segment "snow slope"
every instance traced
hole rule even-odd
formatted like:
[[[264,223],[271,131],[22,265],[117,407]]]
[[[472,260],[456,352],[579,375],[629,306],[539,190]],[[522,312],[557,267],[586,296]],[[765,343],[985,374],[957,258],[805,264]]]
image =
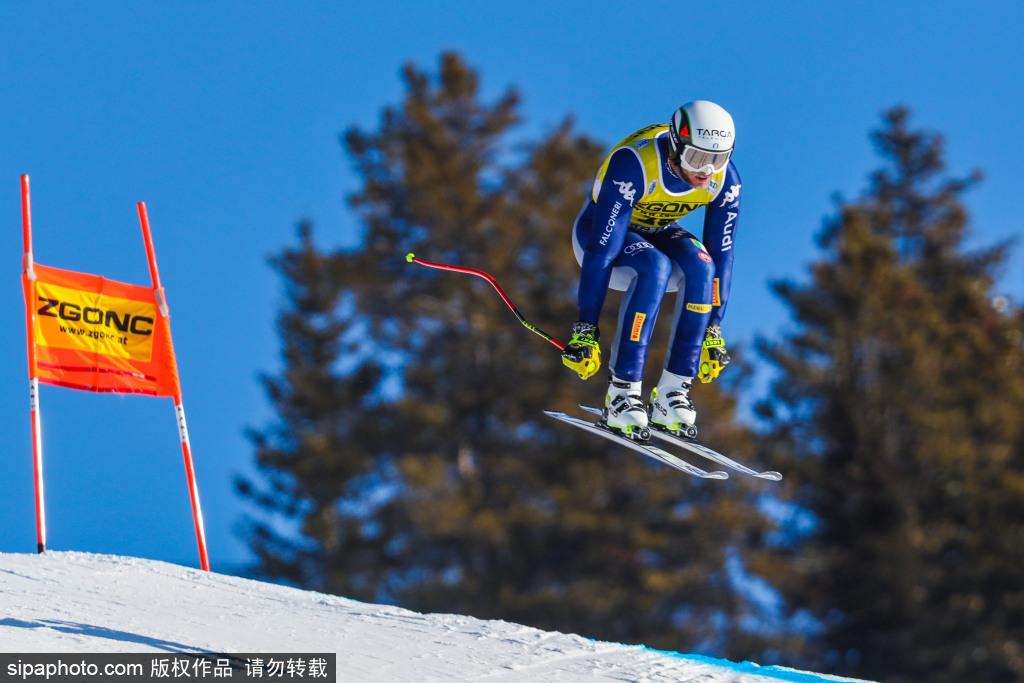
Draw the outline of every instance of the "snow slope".
[[[484,621],[462,616],[435,614],[424,615],[394,607],[366,604],[338,597],[137,558],[50,551],[44,555],[0,554],[0,653],[53,653],[209,652],[224,653],[337,653],[337,680],[358,681],[678,681],[709,683],[758,683],[772,681],[815,683],[850,680],[773,667],[763,667],[595,641],[575,635],[552,633],[501,621]]]

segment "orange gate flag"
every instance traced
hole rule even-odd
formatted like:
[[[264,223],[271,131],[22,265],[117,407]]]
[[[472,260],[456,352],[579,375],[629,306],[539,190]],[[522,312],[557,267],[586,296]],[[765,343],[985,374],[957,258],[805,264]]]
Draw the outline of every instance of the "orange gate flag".
[[[174,397],[181,393],[166,307],[163,303],[162,292],[150,287],[126,284],[101,277],[34,264],[35,281],[23,274],[27,308],[34,312],[35,375],[41,383],[97,392],[129,393]]]

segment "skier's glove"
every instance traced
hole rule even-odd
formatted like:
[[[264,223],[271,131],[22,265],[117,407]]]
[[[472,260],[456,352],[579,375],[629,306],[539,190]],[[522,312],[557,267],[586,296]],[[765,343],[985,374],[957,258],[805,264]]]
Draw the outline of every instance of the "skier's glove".
[[[562,360],[565,365],[578,373],[580,378],[585,380],[594,375],[600,367],[599,331],[596,324],[582,321],[578,321],[572,326],[573,337],[562,353]]]
[[[709,383],[716,378],[719,374],[729,363],[731,359],[726,350],[725,343],[722,338],[720,325],[714,324],[707,327],[701,355],[698,377],[702,383]]]

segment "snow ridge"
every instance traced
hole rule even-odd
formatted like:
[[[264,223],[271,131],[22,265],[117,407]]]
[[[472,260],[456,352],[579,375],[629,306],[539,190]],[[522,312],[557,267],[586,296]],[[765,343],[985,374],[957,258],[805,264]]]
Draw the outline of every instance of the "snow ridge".
[[[444,614],[421,614],[391,606],[372,605],[334,596],[131,557],[48,551],[42,555],[0,553],[0,650],[9,653],[131,653],[135,652],[294,653],[336,653],[338,681],[619,681],[717,683],[823,683],[850,680],[777,667],[727,661],[592,640],[577,635],[548,632],[511,623]]]

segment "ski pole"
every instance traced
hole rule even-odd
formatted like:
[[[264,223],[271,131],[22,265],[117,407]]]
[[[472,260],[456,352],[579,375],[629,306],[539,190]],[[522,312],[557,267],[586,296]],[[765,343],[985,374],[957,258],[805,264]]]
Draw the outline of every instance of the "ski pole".
[[[416,263],[427,267],[475,275],[488,281],[495,289],[506,304],[525,327],[547,340],[561,350],[565,350],[565,345],[527,321],[507,295],[492,276],[480,270],[425,261],[417,257],[412,253],[406,255],[407,262]]]

